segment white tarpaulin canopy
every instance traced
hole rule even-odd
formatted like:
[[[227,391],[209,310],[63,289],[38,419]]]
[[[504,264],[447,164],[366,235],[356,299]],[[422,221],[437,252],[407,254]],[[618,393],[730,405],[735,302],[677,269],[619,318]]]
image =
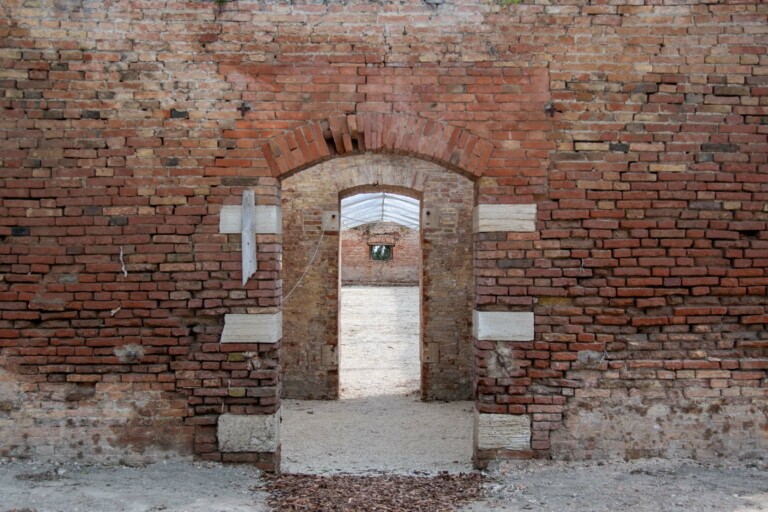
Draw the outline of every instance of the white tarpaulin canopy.
[[[365,193],[347,197],[341,200],[341,217],[343,228],[349,229],[361,225],[376,222],[393,222],[412,229],[419,229],[420,223],[420,207],[419,200],[410,197],[384,192],[377,193]]]

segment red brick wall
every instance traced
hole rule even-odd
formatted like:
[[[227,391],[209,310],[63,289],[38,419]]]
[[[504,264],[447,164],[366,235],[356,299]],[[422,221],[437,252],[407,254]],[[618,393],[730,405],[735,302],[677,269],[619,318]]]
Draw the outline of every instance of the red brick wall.
[[[341,230],[341,279],[343,285],[403,285],[418,286],[420,282],[421,258],[421,239],[419,230],[408,228],[389,222],[381,222],[358,226],[354,228]],[[393,258],[388,262],[372,260],[370,254],[370,244],[375,240],[393,243]]]
[[[100,459],[105,441],[118,452],[159,456],[163,447],[118,437],[95,417],[111,408],[108,396],[121,388],[127,408],[115,422],[139,434],[178,428],[182,446],[216,459],[214,424],[220,412],[270,412],[278,408],[279,375],[276,346],[220,347],[223,314],[280,307],[280,236],[259,238],[261,269],[245,288],[239,284],[239,236],[217,233],[219,205],[238,203],[244,187],[254,188],[261,204],[278,203],[281,178],[335,153],[363,151],[351,125],[319,126],[317,146],[292,132],[264,147],[268,138],[335,116],[354,114],[370,125],[363,140],[373,146],[432,159],[475,180],[475,202],[538,204],[537,232],[525,234],[480,234],[475,237],[475,309],[535,311],[536,339],[514,345],[515,371],[503,380],[486,376],[493,345],[477,344],[475,390],[480,411],[531,414],[534,429],[531,456],[590,457],[683,454],[705,458],[734,457],[765,449],[768,356],[766,280],[768,65],[766,58],[767,4],[758,0],[735,3],[624,1],[595,5],[570,0],[503,6],[489,0],[456,0],[433,6],[423,2],[327,4],[235,1],[218,8],[213,2],[135,1],[73,2],[5,0],[0,7],[0,312],[0,427],[14,435],[3,438],[0,453],[63,457],[72,452],[56,431],[92,426],[100,441],[83,441],[82,456]],[[40,427],[35,445],[6,425],[33,417]],[[115,348],[138,344],[145,354],[136,360],[119,360]],[[47,405],[67,411],[69,423]]]

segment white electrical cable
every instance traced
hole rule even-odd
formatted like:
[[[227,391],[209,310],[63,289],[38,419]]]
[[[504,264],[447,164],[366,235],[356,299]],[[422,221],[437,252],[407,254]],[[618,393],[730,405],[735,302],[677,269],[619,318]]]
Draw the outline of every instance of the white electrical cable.
[[[320,248],[324,237],[324,230],[321,230],[321,236],[318,243],[316,248],[307,266],[303,273],[295,285],[288,294],[283,297],[283,304],[285,304],[291,295],[299,286],[311,267]]]

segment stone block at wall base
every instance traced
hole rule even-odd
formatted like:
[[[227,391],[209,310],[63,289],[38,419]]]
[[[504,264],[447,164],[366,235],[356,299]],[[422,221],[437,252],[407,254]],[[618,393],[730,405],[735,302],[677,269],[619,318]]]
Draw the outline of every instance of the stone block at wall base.
[[[217,434],[219,450],[224,454],[254,452],[254,453],[277,452],[279,445],[279,430],[281,418],[280,410],[276,414],[268,415],[244,415],[224,414],[219,417],[218,422]]]
[[[475,409],[474,424],[474,463],[476,468],[481,469],[486,467],[491,460],[511,459],[528,459],[534,457],[531,448],[531,421],[529,415],[495,414],[480,413]]]

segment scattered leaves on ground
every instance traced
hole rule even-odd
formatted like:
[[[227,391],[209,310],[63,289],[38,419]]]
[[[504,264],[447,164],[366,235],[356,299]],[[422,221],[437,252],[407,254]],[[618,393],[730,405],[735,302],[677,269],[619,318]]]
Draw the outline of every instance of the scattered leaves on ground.
[[[44,472],[34,473],[28,473],[16,475],[16,480],[26,480],[34,482],[43,482],[59,480],[66,477],[63,476],[63,471],[49,470]]]
[[[296,474],[266,475],[263,489],[270,494],[268,502],[276,512],[312,511],[347,512],[447,512],[456,510],[457,505],[481,498],[483,478],[480,474],[452,474],[442,473],[434,477],[389,475],[371,476],[336,475],[325,476]]]

